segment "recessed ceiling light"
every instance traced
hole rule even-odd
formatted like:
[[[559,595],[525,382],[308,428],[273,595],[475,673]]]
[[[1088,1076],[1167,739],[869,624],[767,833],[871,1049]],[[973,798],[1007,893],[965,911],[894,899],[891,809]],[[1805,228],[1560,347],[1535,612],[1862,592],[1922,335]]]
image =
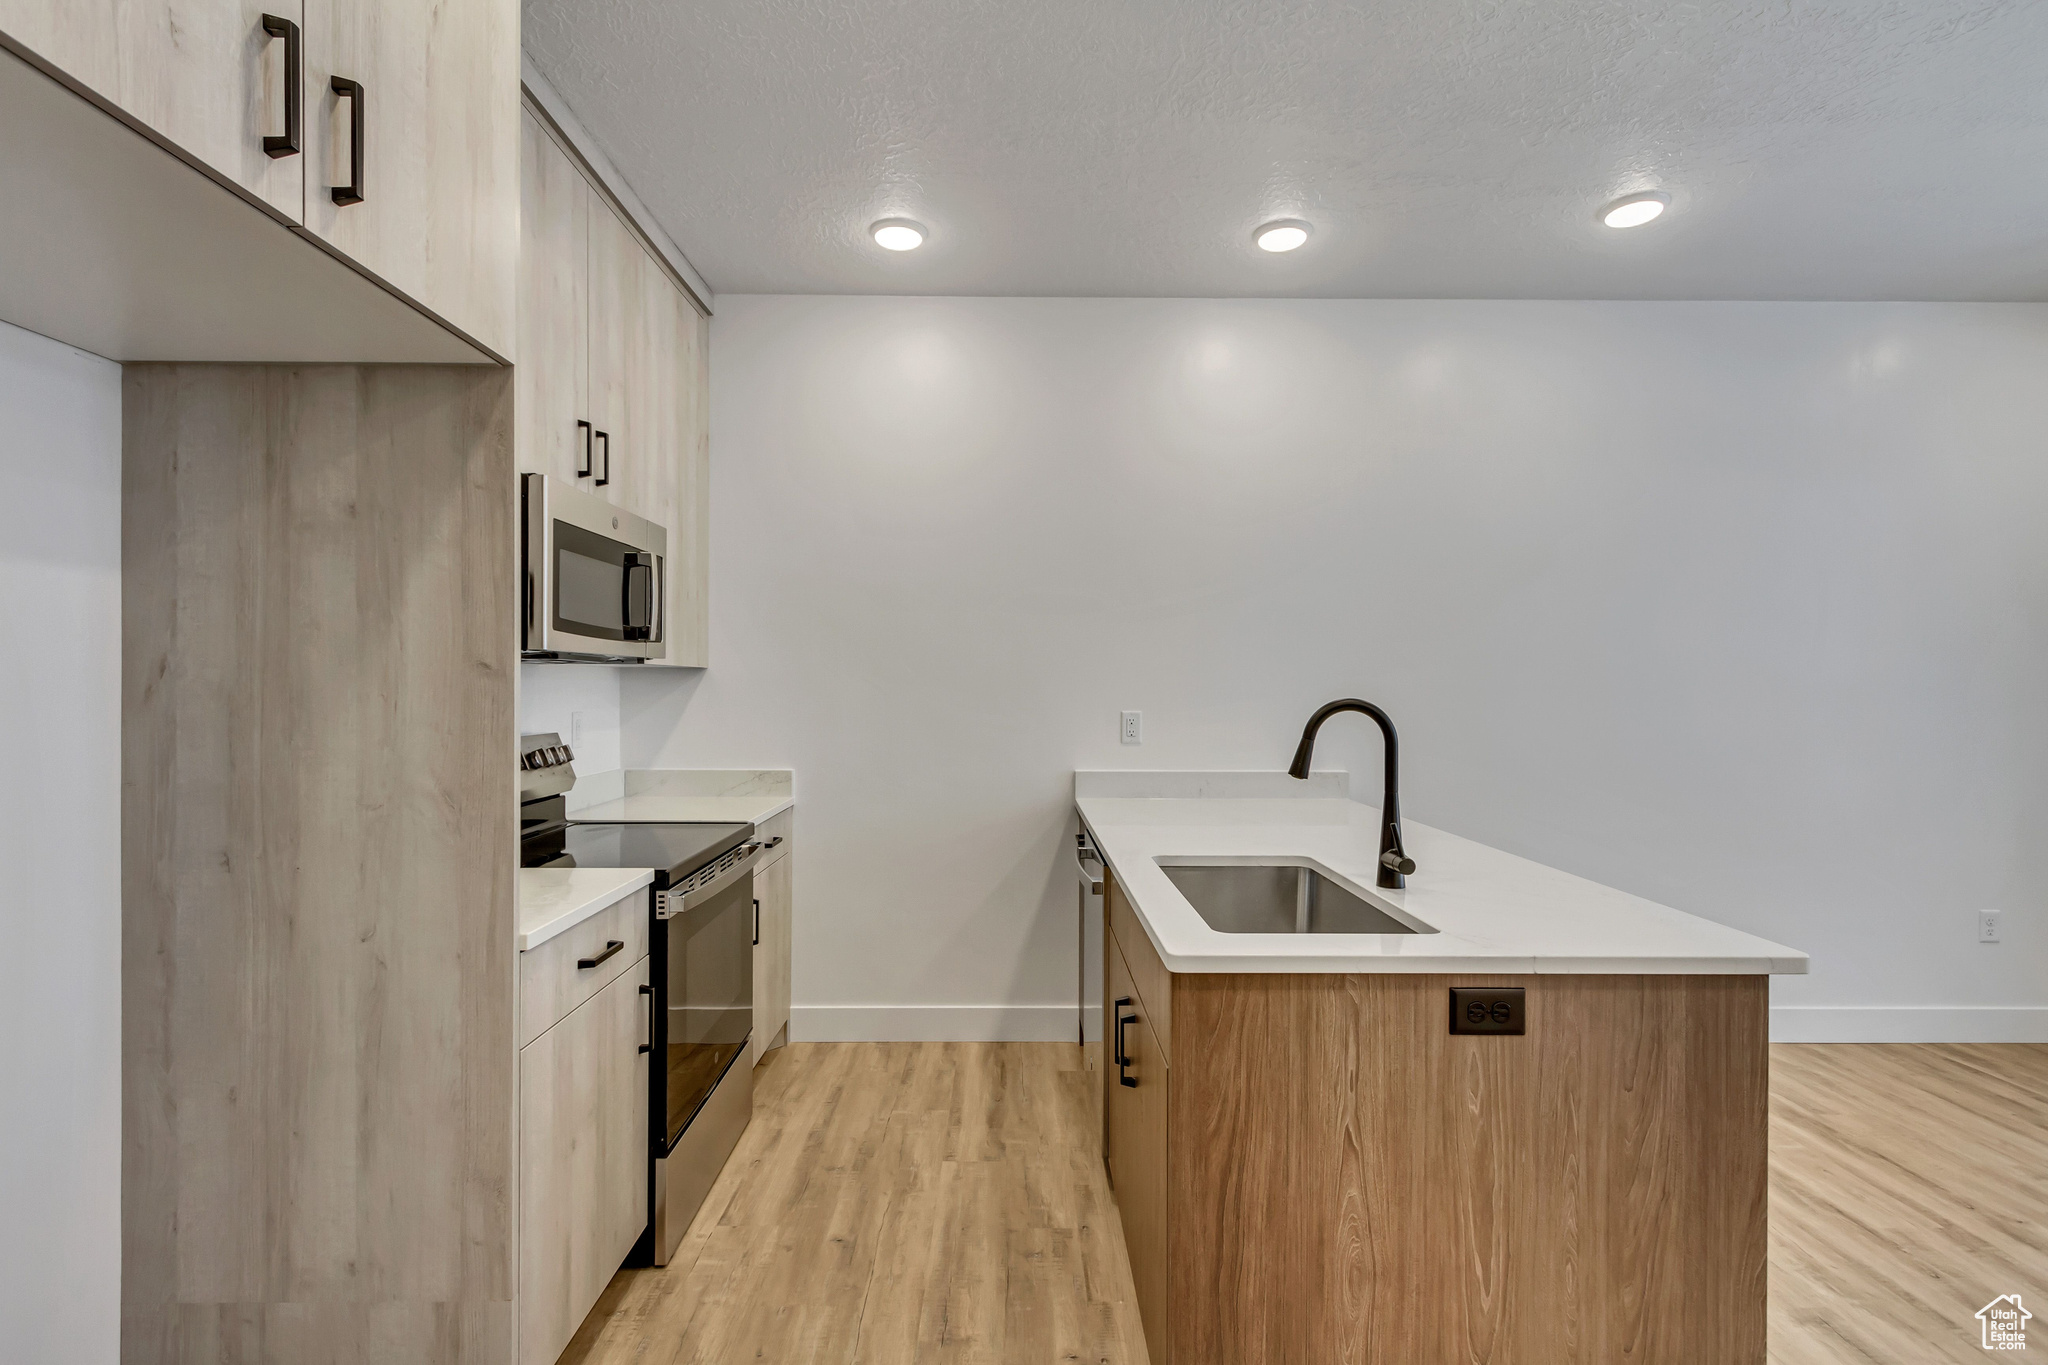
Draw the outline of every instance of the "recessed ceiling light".
[[[1660,192],[1649,192],[1627,196],[1611,203],[1601,210],[1600,221],[1610,228],[1629,228],[1645,224],[1660,216],[1670,202],[1669,196]]]
[[[916,249],[923,244],[926,238],[926,228],[913,220],[898,217],[879,220],[871,225],[871,234],[876,243],[885,249],[898,252]]]
[[[1265,251],[1277,253],[1291,251],[1300,247],[1307,241],[1311,230],[1307,222],[1296,219],[1283,219],[1264,223],[1253,232],[1255,244]]]

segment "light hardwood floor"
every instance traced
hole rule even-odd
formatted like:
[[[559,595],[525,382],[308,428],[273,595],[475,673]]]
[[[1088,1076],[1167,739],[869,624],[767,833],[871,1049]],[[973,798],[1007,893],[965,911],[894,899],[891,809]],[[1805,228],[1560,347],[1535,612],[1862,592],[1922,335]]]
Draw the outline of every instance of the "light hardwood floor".
[[[794,1044],[770,1056],[757,1075],[756,1118],[669,1268],[621,1272],[564,1356],[562,1365],[649,1365],[751,1361],[788,1363],[1057,1362],[1146,1365],[1116,1213],[1101,1170],[1095,1081],[1074,1046],[1058,1044]],[[2048,1046],[1777,1046],[1772,1049],[1770,1357],[1774,1365],[1979,1359],[1973,1313],[2001,1292],[2048,1302]]]
[[[2048,1233],[2048,1045],[1944,1046],[1779,1046],[1773,1047],[1768,1341],[1773,1365],[1984,1360],[1974,1313],[1997,1295],[2017,1292],[2037,1316],[2035,1351],[2048,1346]]]

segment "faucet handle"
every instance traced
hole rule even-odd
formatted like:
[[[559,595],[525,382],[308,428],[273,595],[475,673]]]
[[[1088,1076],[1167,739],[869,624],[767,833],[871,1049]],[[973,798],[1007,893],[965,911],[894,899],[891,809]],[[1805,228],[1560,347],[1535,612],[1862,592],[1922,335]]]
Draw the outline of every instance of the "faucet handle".
[[[1381,865],[1403,876],[1415,873],[1416,865],[1413,859],[1408,857],[1398,847],[1384,852],[1380,858]]]

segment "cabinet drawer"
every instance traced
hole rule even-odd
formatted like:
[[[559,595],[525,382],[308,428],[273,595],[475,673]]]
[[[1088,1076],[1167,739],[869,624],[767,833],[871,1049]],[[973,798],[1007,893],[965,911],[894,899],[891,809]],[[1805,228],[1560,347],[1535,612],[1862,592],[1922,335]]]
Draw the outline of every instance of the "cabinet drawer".
[[[519,1046],[524,1047],[645,957],[649,950],[649,892],[642,887],[574,927],[519,955]],[[615,941],[624,945],[606,955],[607,946]],[[578,964],[604,957],[589,968]]]
[[[755,838],[765,844],[781,841],[763,854],[759,866],[765,867],[790,853],[793,830],[794,806],[755,824]]]

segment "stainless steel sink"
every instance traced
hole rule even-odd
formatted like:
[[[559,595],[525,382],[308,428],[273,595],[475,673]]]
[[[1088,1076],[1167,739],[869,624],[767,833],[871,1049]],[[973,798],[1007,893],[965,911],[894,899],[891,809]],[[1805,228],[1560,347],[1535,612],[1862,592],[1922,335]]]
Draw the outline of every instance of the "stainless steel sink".
[[[1433,928],[1392,915],[1305,861],[1220,865],[1208,863],[1162,861],[1159,866],[1211,928],[1219,932],[1277,934],[1300,933],[1390,934],[1434,933]]]

